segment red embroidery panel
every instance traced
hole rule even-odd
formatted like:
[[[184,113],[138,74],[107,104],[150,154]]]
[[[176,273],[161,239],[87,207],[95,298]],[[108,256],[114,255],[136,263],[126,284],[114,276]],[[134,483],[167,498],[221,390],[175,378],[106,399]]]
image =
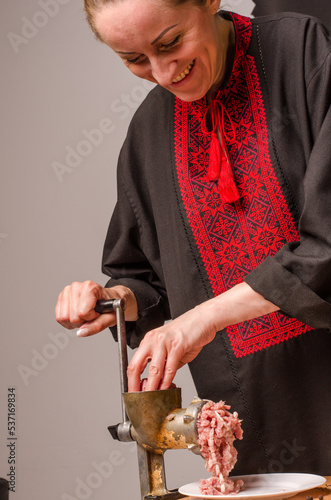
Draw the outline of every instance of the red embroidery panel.
[[[236,56],[229,84],[221,91],[217,92],[216,98],[226,109],[224,116],[224,130],[227,140],[226,144],[234,173],[235,180],[241,199],[233,204],[223,204],[220,199],[217,182],[209,182],[206,177],[209,158],[210,134],[206,134],[202,126],[206,110],[205,100],[188,103],[175,99],[175,153],[178,178],[184,207],[211,284],[214,294],[218,295],[242,281],[244,277],[268,256],[273,256],[285,243],[299,240],[299,235],[271,163],[268,147],[268,131],[261,89],[254,59],[246,54],[250,41],[252,30],[251,19],[232,14],[236,29],[237,39]],[[279,312],[226,328],[236,358],[242,357],[279,343],[306,332],[311,328]]]

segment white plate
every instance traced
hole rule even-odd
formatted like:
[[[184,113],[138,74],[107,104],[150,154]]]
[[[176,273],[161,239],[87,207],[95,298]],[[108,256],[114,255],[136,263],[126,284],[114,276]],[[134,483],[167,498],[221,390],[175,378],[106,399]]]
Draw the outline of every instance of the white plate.
[[[256,497],[260,500],[279,499],[285,499],[307,490],[321,486],[326,482],[325,478],[321,476],[311,474],[295,473],[274,474],[264,474],[236,476],[230,478],[236,480],[241,478],[244,482],[243,488],[238,494],[220,495],[201,495],[199,487],[199,482],[187,484],[178,489],[181,494],[193,497],[208,499],[228,499],[251,500]]]

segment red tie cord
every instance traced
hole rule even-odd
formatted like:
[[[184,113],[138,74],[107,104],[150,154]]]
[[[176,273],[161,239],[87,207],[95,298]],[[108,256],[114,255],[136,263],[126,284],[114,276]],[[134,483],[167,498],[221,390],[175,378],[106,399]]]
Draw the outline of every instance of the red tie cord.
[[[223,203],[232,203],[238,200],[240,196],[236,185],[234,179],[229,156],[226,146],[225,140],[224,121],[224,113],[228,114],[223,104],[219,101],[213,101],[207,109],[205,117],[205,122],[209,108],[210,109],[212,122],[212,137],[209,154],[209,165],[207,173],[207,179],[210,181],[216,181],[218,178],[218,186],[221,199]],[[222,143],[222,148],[216,132],[218,125],[219,127]],[[233,133],[235,137],[234,126],[229,116],[229,118]],[[220,116],[219,107],[220,105],[222,112],[222,116]],[[206,124],[205,125],[206,130],[208,130]]]
[[[221,166],[223,159],[224,154],[221,148],[221,145],[214,130],[212,133],[212,138],[210,146],[209,155],[209,165],[207,173],[207,179],[210,181],[214,181],[218,180],[220,173]]]

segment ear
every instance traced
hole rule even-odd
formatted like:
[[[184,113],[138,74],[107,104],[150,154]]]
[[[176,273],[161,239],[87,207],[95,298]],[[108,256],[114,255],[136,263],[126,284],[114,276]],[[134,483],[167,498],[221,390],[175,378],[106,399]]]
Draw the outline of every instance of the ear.
[[[217,13],[220,7],[221,0],[207,0],[207,2],[206,6],[211,14],[213,15]]]

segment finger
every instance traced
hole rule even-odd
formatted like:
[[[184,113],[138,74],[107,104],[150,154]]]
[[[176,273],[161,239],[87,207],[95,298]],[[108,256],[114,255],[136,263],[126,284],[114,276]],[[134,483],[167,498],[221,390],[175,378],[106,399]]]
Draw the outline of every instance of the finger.
[[[141,346],[137,352],[136,352],[128,366],[127,372],[128,380],[128,392],[140,391],[141,383],[140,379],[142,374],[151,358],[147,350],[143,349]]]
[[[62,326],[66,326],[62,323],[64,322],[64,318],[62,316],[61,312],[61,308],[62,298],[63,292],[61,292],[58,297],[57,302],[55,308],[55,315],[56,321],[62,325]]]
[[[148,374],[148,378],[146,386],[146,391],[151,391],[156,390],[159,388],[161,380],[163,379],[167,355],[167,350],[164,345],[160,345],[154,352],[153,356],[150,363]]]
[[[95,310],[95,306],[98,299],[103,297],[102,296],[103,287],[91,281],[86,281],[83,283],[74,282],[70,288],[70,295],[68,300],[69,306],[70,323],[76,327],[81,327],[86,322],[90,322],[96,319],[99,315]],[[106,320],[101,320],[102,325],[106,324]],[[92,330],[95,333],[99,333],[94,330],[98,327]]]
[[[108,297],[103,295],[104,288],[94,282],[90,281],[85,281],[82,286],[79,290],[79,297],[77,297],[77,316],[83,319],[87,322],[92,321],[98,317],[98,313],[96,313],[95,308],[96,303],[98,299],[106,298]]]
[[[99,333],[107,328],[116,325],[116,313],[108,313],[104,314],[98,316],[95,320],[89,322],[85,322],[82,324],[77,332],[77,337],[87,337]]]
[[[169,354],[164,367],[163,377],[160,383],[159,388],[161,390],[168,389],[171,385],[178,369],[183,365],[180,361],[180,357],[178,353],[173,353],[175,354]]]
[[[59,323],[63,326],[68,329],[72,329],[81,326],[85,321],[81,321],[78,323],[71,321],[72,313],[71,314],[72,301],[71,297],[72,293],[71,286],[66,286],[60,294],[58,300],[56,307],[56,318]]]
[[[75,328],[79,327],[86,322],[85,316],[80,314],[80,303],[81,297],[82,283],[73,282],[70,287],[68,291],[67,300],[67,304],[70,324]]]

